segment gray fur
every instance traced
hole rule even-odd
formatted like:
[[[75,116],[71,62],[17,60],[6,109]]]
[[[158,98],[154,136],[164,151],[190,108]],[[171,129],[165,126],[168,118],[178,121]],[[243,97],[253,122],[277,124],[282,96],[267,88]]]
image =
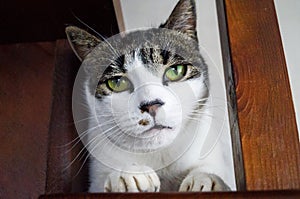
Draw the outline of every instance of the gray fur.
[[[90,170],[90,177],[91,185],[88,191],[126,191],[159,191],[160,187],[162,191],[194,191],[211,190],[228,190],[228,187],[217,174],[221,173],[219,168],[223,160],[219,152],[222,147],[214,147],[209,156],[204,160],[199,159],[203,143],[210,128],[211,120],[209,116],[210,110],[207,105],[209,94],[208,68],[200,53],[196,30],[196,22],[195,5],[193,0],[180,0],[166,23],[155,29],[141,30],[114,36],[101,42],[99,39],[85,31],[75,27],[68,27],[66,31],[71,47],[82,62],[79,80],[75,81],[75,93],[73,99],[73,104],[78,105],[79,109],[73,118],[82,117],[83,111],[87,111],[88,129],[78,133],[87,138],[82,139],[87,149],[94,155],[91,159]],[[186,71],[177,79],[165,78],[169,67],[174,71],[173,66],[184,65]],[[112,89],[121,82],[120,77],[130,81],[137,89],[131,88],[126,84],[125,89]],[[81,110],[82,103],[88,110]],[[191,189],[191,184],[198,184]],[[140,185],[144,185],[145,189],[141,189]],[[146,182],[151,178],[151,184]]]

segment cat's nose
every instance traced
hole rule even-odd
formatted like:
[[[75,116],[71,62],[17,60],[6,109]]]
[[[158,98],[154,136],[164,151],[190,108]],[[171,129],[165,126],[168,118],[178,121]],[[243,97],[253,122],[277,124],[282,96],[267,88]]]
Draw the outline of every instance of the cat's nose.
[[[139,108],[143,114],[143,112],[145,112],[149,113],[152,117],[155,117],[156,115],[157,109],[166,103],[164,103],[164,102],[159,99],[155,99],[157,100],[149,101],[144,101],[140,104]]]

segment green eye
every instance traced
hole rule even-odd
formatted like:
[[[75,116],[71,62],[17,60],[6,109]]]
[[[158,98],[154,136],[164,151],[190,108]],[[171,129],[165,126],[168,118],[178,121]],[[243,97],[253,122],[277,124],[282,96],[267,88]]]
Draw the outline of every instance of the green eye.
[[[184,65],[174,65],[176,66],[172,66],[166,69],[165,75],[168,80],[173,81],[177,81],[181,79],[185,76],[186,72],[186,66]]]
[[[107,80],[107,85],[109,89],[115,92],[121,92],[129,89],[131,84],[130,83],[129,79],[125,78],[127,77],[123,77],[117,76],[119,77],[114,77],[110,79]]]

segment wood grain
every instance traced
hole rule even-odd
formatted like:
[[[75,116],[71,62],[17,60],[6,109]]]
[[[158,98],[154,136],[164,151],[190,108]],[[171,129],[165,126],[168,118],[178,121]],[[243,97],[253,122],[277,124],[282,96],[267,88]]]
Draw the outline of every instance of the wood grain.
[[[121,4],[121,0],[113,0],[114,7],[115,11],[116,18],[118,23],[118,25],[120,32],[124,32],[126,30],[125,27],[123,15]]]
[[[237,101],[237,106],[245,170],[247,190],[300,189],[300,151],[294,111],[285,60],[274,5],[272,0],[225,0],[229,36],[232,61],[234,72]]]
[[[0,138],[1,142],[0,147],[0,198],[6,199],[27,198],[36,198],[41,194],[45,193],[46,168],[47,156],[48,128],[51,110],[52,90],[52,84],[54,69],[54,58],[55,44],[48,42],[43,43],[32,43],[8,45],[0,45]]]
[[[241,145],[240,132],[239,128],[237,107],[236,94],[235,88],[234,75],[232,66],[231,62],[231,58],[229,42],[227,26],[227,21],[224,0],[217,0],[216,3],[217,9],[218,21],[220,33],[220,39],[222,51],[222,57],[224,72],[224,79],[225,81],[228,110],[229,119],[231,136],[232,141],[233,161],[234,159],[235,176],[237,191],[246,191],[246,186],[244,169],[242,149]]]
[[[77,59],[66,40],[58,40],[56,43],[55,70],[53,81],[53,94],[51,120],[49,129],[48,148],[47,174],[46,189],[46,193],[65,193],[86,191],[87,183],[87,172],[86,167],[81,168],[85,159],[84,150],[80,153],[83,147],[78,137],[73,120],[72,113],[72,93],[74,81],[79,67],[81,63]],[[79,152],[81,156],[76,157]]]
[[[249,198],[269,198],[286,199],[299,198],[300,194],[300,191],[269,191],[259,192],[227,192],[221,193],[217,192],[195,193],[134,193],[129,193],[125,194],[120,193],[104,194],[78,194],[68,195],[64,194],[48,195],[41,196],[40,199],[126,199],[146,199],[150,198],[165,199],[199,199],[203,198],[210,199],[220,199],[218,198],[226,199],[237,198],[235,199],[242,198],[240,199]]]

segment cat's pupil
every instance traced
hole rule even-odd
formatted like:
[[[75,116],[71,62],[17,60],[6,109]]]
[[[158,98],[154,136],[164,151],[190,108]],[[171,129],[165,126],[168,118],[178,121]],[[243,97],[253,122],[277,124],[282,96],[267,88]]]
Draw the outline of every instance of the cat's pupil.
[[[178,75],[178,73],[177,68],[172,68],[174,73],[176,74],[174,75]]]

